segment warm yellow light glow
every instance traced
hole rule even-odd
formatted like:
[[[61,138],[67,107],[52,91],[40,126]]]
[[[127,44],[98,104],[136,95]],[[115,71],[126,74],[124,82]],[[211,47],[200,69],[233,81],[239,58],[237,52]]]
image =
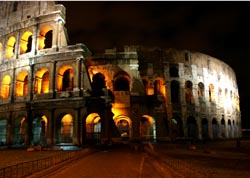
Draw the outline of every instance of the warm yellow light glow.
[[[86,124],[98,123],[100,120],[100,116],[96,113],[91,113],[91,115],[90,113],[86,119]]]
[[[154,117],[152,117],[148,115],[143,115],[142,117],[146,118],[150,124],[151,125],[153,125],[155,122],[153,118]]]
[[[6,46],[6,58],[10,58],[14,56],[15,49],[15,45],[16,41],[15,37],[11,36],[8,40]]]
[[[11,79],[9,75],[8,75],[4,76],[4,77],[1,83],[1,97],[6,99],[7,98],[9,97],[10,91],[10,85]]]
[[[62,123],[64,124],[68,124],[72,123],[73,119],[73,118],[70,114],[66,114],[62,119]]]
[[[28,46],[27,47],[28,43],[28,40],[31,35],[32,37],[32,32],[28,31],[26,31],[22,36],[20,42],[20,53],[22,54],[27,52]]]
[[[48,31],[53,30],[52,27],[48,26],[46,26],[42,28],[40,32],[39,40],[37,41],[39,41],[38,48],[40,50],[44,49],[45,45],[45,36]]]
[[[22,96],[28,94],[28,73],[26,72],[20,72],[17,77],[16,86],[16,96]]]
[[[154,87],[156,87],[155,90],[159,92],[162,96],[166,97],[166,87],[165,82],[163,78],[157,78],[155,79],[155,83],[156,83]]]
[[[71,90],[73,89],[73,87],[74,71],[72,66],[66,65],[64,66],[63,66],[58,70],[57,81],[57,90],[59,91],[68,90],[66,91]],[[69,71],[69,75],[66,76],[65,73],[67,71]],[[68,79],[66,80],[68,81],[64,80],[64,76],[65,78],[67,77]],[[66,88],[67,85],[67,90]],[[64,87],[65,85],[65,89]]]
[[[39,69],[36,73],[35,79],[35,83],[34,92],[37,94],[44,93],[48,93],[49,91],[49,74],[48,69],[44,68]]]

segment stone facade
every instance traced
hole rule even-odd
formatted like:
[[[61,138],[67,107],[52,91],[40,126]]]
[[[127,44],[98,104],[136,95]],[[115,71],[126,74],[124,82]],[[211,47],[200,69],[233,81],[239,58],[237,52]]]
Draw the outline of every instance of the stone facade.
[[[52,1],[33,2],[29,1],[19,2],[0,2],[0,119],[0,139],[1,145],[44,145],[69,144],[78,145],[110,139],[123,141],[134,140],[148,140],[155,141],[170,138],[218,139],[237,138],[241,136],[241,121],[238,90],[234,71],[230,66],[219,60],[204,54],[187,51],[178,51],[174,49],[145,48],[138,46],[125,46],[123,52],[115,49],[108,49],[102,54],[93,55],[84,44],[68,45],[67,32],[64,26],[66,13],[65,7]]]

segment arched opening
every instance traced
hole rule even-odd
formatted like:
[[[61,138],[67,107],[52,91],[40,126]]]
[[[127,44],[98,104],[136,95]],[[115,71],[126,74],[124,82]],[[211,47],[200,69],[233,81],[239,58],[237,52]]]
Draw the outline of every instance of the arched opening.
[[[231,120],[229,118],[228,123],[228,137],[231,138],[232,138],[232,131],[233,133],[232,129]]]
[[[32,139],[33,145],[45,145],[46,143],[47,124],[47,117],[45,116],[41,116],[43,117],[38,117],[34,118],[32,124],[33,140]]]
[[[171,65],[169,69],[170,78],[171,77],[179,77],[179,73],[178,66],[175,66]]]
[[[182,118],[178,115],[180,114],[173,113],[173,117],[171,121],[172,130],[172,134],[173,138],[178,137],[184,137],[183,126]]]
[[[208,120],[205,118],[203,118],[202,121],[201,125],[202,123],[202,139],[208,139],[209,138],[208,131]]]
[[[43,27],[40,31],[39,42],[38,49],[40,50],[48,48],[51,48],[52,47],[53,31],[52,27],[48,26]]]
[[[130,138],[132,129],[131,126],[131,122],[130,118],[129,118],[125,116],[119,115],[121,116],[117,116],[114,120],[115,120],[116,127],[117,127],[120,134],[120,137],[125,140],[128,140]]]
[[[141,140],[146,141],[155,141],[156,139],[156,126],[154,118],[148,115],[144,115],[141,117],[140,124],[140,136]]]
[[[0,146],[3,145],[7,144],[6,143],[6,134],[7,124],[7,120],[0,120]]]
[[[27,135],[27,125],[26,118],[21,116],[19,117],[15,120],[14,133],[14,144],[17,145],[21,145],[25,144],[26,139]]]
[[[198,85],[198,96],[200,100],[200,101],[204,101],[204,90],[205,88],[203,83],[199,82]]]
[[[197,130],[197,126],[195,118],[193,116],[189,116],[187,119],[188,133],[188,137],[195,139],[197,138],[197,132],[198,134]]]
[[[189,104],[194,104],[194,100],[193,93],[192,89],[193,85],[191,81],[186,81],[185,84],[185,95],[186,103]]]
[[[23,96],[28,94],[28,73],[26,72],[20,72],[17,77],[16,86],[16,96]]]
[[[89,143],[96,143],[100,142],[101,138],[101,122],[99,114],[95,113],[92,113],[88,115],[86,119],[86,141]]]
[[[213,135],[213,139],[218,139],[218,124],[216,119],[214,117],[212,120],[212,129],[213,133],[212,131]]]
[[[61,67],[58,72],[57,83],[57,90],[60,91],[72,91],[74,86],[74,71],[72,67],[67,65],[62,67]]]
[[[225,120],[226,119],[222,118],[221,123],[221,134],[222,138],[226,138],[225,129]]]
[[[22,54],[30,52],[32,47],[32,32],[28,31],[26,31],[22,36],[20,42],[20,54]]]
[[[114,77],[114,91],[130,91],[130,79],[129,75],[125,72],[123,71],[121,71],[117,73]]]
[[[209,87],[209,100],[210,102],[214,102],[215,99],[214,88],[213,84],[210,84]]]
[[[10,93],[10,89],[11,79],[9,75],[5,75],[3,79],[2,78],[1,87],[1,96],[3,99],[7,99],[9,97]]]
[[[14,56],[15,52],[15,50],[16,38],[13,36],[11,36],[8,40],[6,46],[6,52],[5,50],[6,53],[5,54],[6,58],[10,58]]]
[[[166,86],[165,82],[163,78],[156,78],[154,84],[154,94],[162,95],[162,96],[166,97]]]
[[[179,90],[180,86],[179,88],[179,82],[175,80],[171,81],[171,102],[174,103],[179,103]]]
[[[57,142],[60,143],[72,143],[73,141],[73,118],[71,114],[66,114],[61,118],[63,119],[59,120],[57,131]]]
[[[37,94],[44,93],[48,93],[49,91],[49,74],[48,69],[44,68],[39,69],[36,73],[35,80],[34,93]]]

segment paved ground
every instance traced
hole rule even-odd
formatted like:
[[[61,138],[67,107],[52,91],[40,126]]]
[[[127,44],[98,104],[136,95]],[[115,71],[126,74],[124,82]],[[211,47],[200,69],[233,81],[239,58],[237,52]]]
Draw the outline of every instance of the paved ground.
[[[161,144],[147,145],[145,148],[147,152],[135,151],[128,147],[124,148],[120,148],[110,149],[106,151],[100,151],[84,157],[59,169],[51,174],[37,176],[34,173],[33,177],[51,177],[55,178],[59,177],[80,178],[82,177],[95,178],[103,177],[108,178],[121,178],[125,177],[134,178],[162,178],[166,177],[170,178],[174,177],[199,178],[207,177],[212,178],[250,178],[250,142],[241,143],[240,147],[236,147],[236,141],[226,141],[224,142],[215,142],[203,144],[196,144],[195,146],[184,144]],[[39,158],[39,155],[58,154],[63,154],[65,151],[53,152],[22,152],[23,156],[17,156],[19,151],[13,152],[12,157],[16,157],[20,162],[25,160],[24,154],[31,155],[25,158],[30,158],[32,154]],[[12,158],[11,156],[6,154],[6,150],[0,150],[0,156],[3,161],[6,157]]]

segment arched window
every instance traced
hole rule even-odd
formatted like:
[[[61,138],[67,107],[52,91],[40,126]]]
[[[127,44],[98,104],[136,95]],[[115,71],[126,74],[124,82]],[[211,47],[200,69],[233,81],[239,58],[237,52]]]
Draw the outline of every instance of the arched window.
[[[57,129],[58,133],[58,142],[61,143],[72,143],[73,141],[73,118],[71,114],[65,114],[60,121],[59,126],[61,127]]]
[[[13,36],[11,36],[8,40],[6,46],[6,53],[5,54],[6,58],[10,58],[14,56],[15,52],[15,50],[16,38]]]
[[[204,97],[204,88],[205,88],[203,83],[199,82],[198,85],[198,94],[199,98],[203,99]]]
[[[21,116],[22,117],[18,117],[15,121],[14,132],[14,144],[19,145],[23,144],[25,143],[25,139],[27,132],[27,127],[26,118]]]
[[[171,82],[171,102],[174,103],[179,103],[179,82],[175,80],[174,80],[172,81]]]
[[[214,88],[213,84],[210,84],[209,87],[209,100],[210,102],[214,102],[215,98],[214,92]]]
[[[20,54],[22,54],[30,52],[32,47],[32,32],[28,31],[26,31],[22,36],[20,42]]]
[[[44,68],[39,69],[36,73],[35,80],[34,93],[37,94],[44,93],[48,93],[49,91],[49,74],[48,69]]]
[[[42,28],[40,32],[39,40],[38,49],[40,50],[48,48],[51,48],[52,46],[53,34],[53,30],[50,26],[46,26]]]
[[[72,67],[67,65],[62,67],[61,67],[58,72],[57,83],[57,90],[60,91],[72,91],[74,86],[74,71]]]
[[[91,115],[90,113],[86,119],[86,138],[88,141],[92,141],[97,142],[95,141],[100,141],[101,135],[101,124],[100,119],[101,119],[99,115],[100,114],[95,113],[91,113]]]
[[[26,72],[22,72],[17,76],[16,87],[16,96],[23,96],[28,94],[28,73]]]
[[[2,79],[1,86],[1,94],[0,96],[5,99],[9,97],[10,93],[10,89],[11,79],[9,75],[7,75]]]
[[[193,85],[191,81],[186,81],[185,84],[185,95],[186,103],[189,104],[194,104],[194,100],[193,93],[192,89]]]
[[[33,119],[32,126],[33,139],[32,141],[34,145],[44,145],[46,144],[46,140],[47,124],[47,117],[45,116],[41,116],[43,117],[37,117]]]
[[[114,91],[129,91],[130,89],[130,79],[129,75],[125,72],[123,71],[121,71],[117,73],[114,77]]]
[[[179,71],[177,66],[170,66],[169,71],[170,77],[179,77]]]

